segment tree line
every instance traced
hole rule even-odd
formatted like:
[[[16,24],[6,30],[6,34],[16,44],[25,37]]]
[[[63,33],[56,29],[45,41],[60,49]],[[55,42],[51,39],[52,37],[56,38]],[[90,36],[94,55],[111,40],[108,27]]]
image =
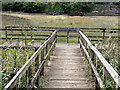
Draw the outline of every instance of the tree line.
[[[90,3],[80,2],[5,2],[3,3],[2,4],[2,11],[15,11],[29,13],[47,13],[52,12],[56,13],[55,12],[67,14],[76,13],[80,12],[81,13],[88,13],[94,10],[95,9],[94,4]]]

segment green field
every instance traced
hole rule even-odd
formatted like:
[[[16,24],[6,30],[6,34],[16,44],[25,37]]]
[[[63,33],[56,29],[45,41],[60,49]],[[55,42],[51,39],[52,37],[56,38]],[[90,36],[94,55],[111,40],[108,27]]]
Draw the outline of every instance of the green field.
[[[49,27],[56,27],[81,28],[118,28],[118,17],[116,16],[74,16],[60,15],[56,16],[41,14],[20,14],[16,14],[10,13],[12,14],[3,14],[2,17],[2,28],[5,28],[6,25],[13,25],[28,26],[32,26]],[[17,72],[22,66],[30,57],[35,51],[35,49],[34,48],[30,49],[12,49],[8,47],[8,48],[2,50],[2,73],[1,73],[3,78],[2,79],[3,83],[2,88],[9,82],[10,78],[10,73],[13,72]],[[119,49],[112,47],[112,44],[111,47],[106,47],[106,51],[102,52],[105,55],[103,56],[111,59],[111,63],[113,67],[118,68],[116,62],[119,60],[116,58],[118,50]],[[20,34],[24,33],[31,34],[36,34],[40,35],[48,34],[48,35],[52,32],[36,32],[32,31],[26,32],[21,31],[17,32],[10,32],[10,31],[7,33],[17,34],[15,33]],[[58,42],[66,43],[66,37],[58,37]],[[77,43],[78,39],[79,38],[70,38],[70,43]],[[102,34],[100,33],[84,33],[87,35],[98,35],[102,36]],[[20,36],[8,36],[11,37],[25,38],[26,37]],[[60,35],[67,35],[67,33],[65,33],[61,32],[57,34]],[[70,33],[70,35],[79,35],[76,33]],[[3,32],[2,35],[2,37],[5,37],[5,32]],[[109,82],[107,87],[111,87],[113,86],[108,86],[112,84],[110,83]],[[117,34],[114,34],[114,36],[117,36]],[[26,82],[22,81],[20,82],[24,83]],[[26,36],[29,38],[30,38],[30,36]],[[42,42],[44,41],[40,41],[38,42]],[[24,78],[21,80],[25,80]],[[36,38],[36,36],[33,37]],[[29,39],[28,42],[30,42]],[[111,52],[106,52],[109,51]],[[44,38],[43,36],[42,38]],[[14,41],[16,41],[15,39]],[[113,43],[115,43],[114,41]],[[109,56],[110,54],[110,58]],[[108,35],[109,37],[109,34]],[[107,42],[106,43],[107,45]],[[108,43],[109,45],[109,42]],[[21,62],[23,63],[20,63]]]
[[[118,18],[120,17],[116,16],[75,16],[59,15],[55,16],[42,14],[27,14],[21,13],[23,14],[16,14],[12,13],[10,14],[6,14],[2,15],[3,17],[2,19],[3,27],[6,25],[25,25],[23,26],[29,25],[33,26],[50,27],[62,27],[77,28],[87,27],[89,28],[91,27],[96,28],[94,27],[99,28],[118,28]]]
[[[3,29],[6,25],[13,25],[28,26],[32,26],[49,27],[57,27],[74,28],[118,28],[118,18],[120,17],[116,16],[73,16],[61,15],[51,16],[53,15],[39,14],[35,14],[19,13],[9,13],[7,14],[5,13],[1,16],[3,16],[2,21],[2,25]],[[87,32],[84,34],[88,35],[97,36],[97,35],[102,36],[102,33],[87,33]],[[57,40],[63,42],[65,41],[65,38],[60,38],[60,40]],[[118,34],[113,34],[113,36],[118,36]],[[67,33],[62,33],[63,35]],[[109,34],[105,34],[108,36],[109,36]],[[70,41],[72,41],[76,40],[74,39],[72,40]],[[59,32],[58,35],[60,34]],[[43,34],[42,32],[41,34]]]

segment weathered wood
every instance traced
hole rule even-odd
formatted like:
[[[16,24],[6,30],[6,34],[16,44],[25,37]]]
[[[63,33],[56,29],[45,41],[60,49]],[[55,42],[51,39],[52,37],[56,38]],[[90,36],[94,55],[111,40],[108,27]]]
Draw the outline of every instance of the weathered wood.
[[[120,86],[120,83],[117,82],[120,81],[120,76],[118,74],[113,68],[107,61],[106,59],[105,61],[105,59],[102,55],[92,44],[84,34],[80,31],[79,32],[81,36],[82,36],[89,46],[94,52],[98,58],[102,63],[103,65],[110,74],[116,83],[116,84]]]
[[[37,78],[42,70],[44,64],[47,59],[48,55],[49,57],[50,52],[52,49],[55,43],[55,39],[54,42],[53,42],[51,47],[50,47],[48,52],[47,50],[46,56],[45,56],[43,61],[41,61],[41,63],[34,76],[31,82],[31,86],[34,87],[34,83]],[[46,46],[48,46],[47,44]]]
[[[7,33],[7,29],[5,32],[6,39],[5,37],[6,41],[8,40]]]
[[[84,89],[89,88],[94,88],[95,84],[94,86],[94,79],[92,83],[91,79],[92,81],[91,75],[88,74],[87,69],[87,65],[85,61],[84,62],[84,57],[83,57],[80,55],[82,54],[77,52],[79,51],[80,53],[79,45],[80,44],[75,44],[65,43],[63,44],[59,43],[59,44],[57,43],[54,51],[53,56],[51,56],[50,64],[45,68],[46,72],[45,76],[47,77],[47,75],[49,79],[45,86],[46,89],[46,87],[49,88],[71,88],[73,86],[73,88],[83,88],[84,86]],[[78,54],[78,56],[75,55]],[[90,80],[87,80],[88,79]],[[72,86],[71,85],[72,83]]]
[[[120,33],[119,31],[105,31],[105,33]],[[103,33],[103,31],[81,31],[84,32],[92,32],[95,33],[93,32],[98,33]]]
[[[103,38],[103,36],[89,36],[87,35],[88,38]],[[120,36],[111,36],[111,38],[120,38]],[[104,38],[109,38],[109,36],[104,36]]]
[[[45,62],[45,60],[43,60],[40,65],[37,71],[33,77],[31,81],[31,85],[30,83],[31,87],[34,87],[34,83],[40,73]]]
[[[31,34],[27,34],[27,36],[31,36],[31,38],[34,36],[44,36],[49,37],[51,35],[43,35]],[[25,36],[25,34],[6,34],[9,36]]]
[[[11,40],[10,39],[14,40],[18,39],[19,40],[31,40],[31,38],[1,38],[0,39],[5,39],[9,40],[7,39]],[[47,40],[49,38],[32,38],[34,40]]]
[[[80,43],[82,48],[86,55],[88,60],[89,60],[89,62],[92,68],[97,79],[100,87],[103,88],[104,88],[103,83],[95,67],[91,59],[89,54],[85,48],[81,40],[79,40]]]
[[[11,74],[10,72],[10,78],[12,79],[16,74],[16,72],[12,72]],[[13,89],[16,89],[17,87],[17,85],[15,85]]]
[[[105,38],[105,29],[103,29],[103,41]]]
[[[67,32],[67,43],[69,43],[69,32]]]
[[[35,71],[36,73],[39,67],[39,55],[38,55],[35,60]],[[39,84],[39,77],[37,77],[37,79],[35,83],[36,86],[40,85]],[[37,47],[35,51],[37,51],[38,48]]]
[[[28,27],[22,26],[5,26],[8,28],[22,28],[20,27],[25,28],[38,28],[51,29],[91,29],[104,30],[102,29],[111,30],[120,30],[120,29],[110,28],[69,28],[57,27],[32,27],[26,26]]]
[[[57,35],[57,37],[67,37],[67,35]],[[78,37],[78,35],[69,35],[69,37]]]
[[[33,76],[32,75],[32,66],[30,65],[28,69],[28,75],[27,73],[28,81],[28,87],[30,83]]]
[[[41,52],[41,64],[44,60],[44,48]],[[42,75],[43,77],[44,73],[44,66],[43,64],[42,69],[40,75]]]
[[[27,69],[28,71],[28,69],[32,64],[35,60],[36,58],[43,49],[44,47],[45,49],[45,47],[50,41],[50,40],[54,38],[56,34],[56,31],[52,33],[52,35],[48,38],[49,39],[45,41],[38,49],[30,58],[23,66],[12,79],[4,88],[4,90],[6,90],[10,88],[13,88],[15,86],[22,76],[26,71]]]
[[[25,28],[21,29],[20,28],[18,29],[0,29],[0,31],[6,31],[4,30],[11,31],[31,31],[31,29],[23,29]],[[32,31],[56,31],[54,30],[42,30],[32,29]]]
[[[53,41],[53,42],[46,55],[44,58],[45,60],[48,59],[49,61],[50,57],[50,53],[53,49],[56,42],[56,40]]]

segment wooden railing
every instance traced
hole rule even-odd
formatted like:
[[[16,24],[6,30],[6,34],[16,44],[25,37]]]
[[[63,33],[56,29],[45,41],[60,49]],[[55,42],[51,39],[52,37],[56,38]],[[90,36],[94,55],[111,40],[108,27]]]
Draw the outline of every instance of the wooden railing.
[[[77,30],[81,30],[90,40],[91,41],[102,41],[106,39],[111,38],[117,39],[120,38],[120,36],[117,34],[120,33],[120,29],[103,28],[68,28],[54,27],[30,27],[16,26],[6,26],[5,29],[1,29],[4,31],[6,31],[5,34],[6,32],[6,37],[2,38],[5,39],[7,40],[8,39],[6,38],[11,39],[7,37],[9,36],[13,36],[11,35],[16,36],[13,34],[7,34],[7,30],[8,31],[22,31],[20,30],[25,31],[32,31],[30,30],[35,31],[50,31],[59,30],[60,32],[68,30],[66,31],[69,31],[68,34],[66,36],[62,35],[59,35],[59,37],[67,37],[69,35],[69,36],[68,38],[71,37],[79,37],[75,35],[70,36],[69,33],[70,32],[73,32]],[[45,40],[48,38],[32,38],[35,40]],[[24,37],[23,33],[22,35],[17,34],[15,35],[21,36],[23,35]],[[30,36],[29,34],[27,35],[32,37],[32,33]],[[38,35],[34,35],[34,36],[38,36]],[[86,34],[89,33],[89,35]],[[43,36],[41,35],[39,35],[39,36]],[[45,35],[46,37],[48,36],[46,35]],[[27,39],[30,40],[30,38]],[[17,38],[12,38],[15,39]],[[20,39],[22,39],[21,37]],[[114,35],[115,34],[117,35]]]
[[[104,84],[107,79],[108,74],[109,75],[112,77],[112,81],[118,86],[120,87],[120,82],[119,84],[120,78],[120,77],[116,71],[113,68],[102,55],[92,44],[86,36],[85,37],[84,31],[78,31],[84,28],[76,28],[78,29],[72,28],[74,29],[70,28],[66,29],[67,28],[56,28],[38,27],[41,28],[49,28],[53,33],[49,36],[48,40],[43,43],[36,51],[32,56],[24,65],[17,73],[12,79],[5,87],[4,89],[7,89],[16,87],[21,78],[25,73],[26,75],[26,77],[31,80],[26,81],[27,85],[30,85],[30,87],[34,87],[38,86],[38,82],[39,74],[42,75],[43,75],[44,71],[43,73],[44,63],[47,61],[45,60],[49,60],[56,42],[57,41],[57,37],[66,37],[67,39],[67,43],[69,43],[69,37],[77,37],[80,44],[80,46],[82,49],[82,51],[86,58],[89,62],[99,85],[102,88],[104,88]],[[30,74],[32,73],[32,67],[34,62],[35,64],[35,72],[34,74]],[[78,35],[69,35],[70,32],[77,32],[80,34]],[[65,32],[68,34],[66,35],[58,35],[56,34],[60,32]],[[15,36],[19,35],[21,36],[25,34],[13,34]],[[42,31],[37,29],[36,29],[31,29],[36,31]],[[25,31],[30,30],[32,30],[30,29],[25,29],[25,27],[24,27]],[[18,28],[17,28],[13,30],[22,30]],[[11,34],[7,34],[10,35],[12,35]],[[84,29],[86,29],[85,27]],[[8,28],[7,30],[9,30]],[[112,30],[114,30],[113,28]],[[46,31],[45,29],[44,31]],[[56,29],[58,30],[55,30]]]
[[[116,84],[115,85],[120,87],[120,77],[116,71],[114,69],[107,61],[98,50],[99,49],[96,49],[84,34],[80,31],[79,32],[80,37],[79,40],[80,46],[82,49],[82,51],[84,55],[86,58],[87,60],[88,58],[89,64],[90,64],[95,76],[100,87],[101,88],[105,88],[105,80],[106,82],[108,78],[107,78],[109,74],[112,78],[112,82]]]
[[[44,65],[46,61],[50,59],[50,55],[52,54],[54,46],[55,46],[56,40],[56,36],[57,32],[55,30],[48,39],[48,40],[45,41],[36,51],[30,58],[23,66],[10,81],[5,87],[4,90],[7,90],[5,89],[9,90],[11,88],[15,88],[19,87],[19,82],[21,78],[25,75],[25,76],[27,79],[25,83],[26,83],[26,88],[29,87],[35,87],[37,86],[39,81],[38,82],[38,77],[39,79],[41,74],[41,77],[44,73]],[[31,70],[34,69],[31,67],[34,67],[35,70]],[[32,72],[35,71],[34,73]]]

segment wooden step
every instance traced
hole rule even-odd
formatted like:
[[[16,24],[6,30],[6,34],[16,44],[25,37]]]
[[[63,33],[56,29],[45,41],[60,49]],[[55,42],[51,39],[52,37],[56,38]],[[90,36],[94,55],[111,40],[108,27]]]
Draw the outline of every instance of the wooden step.
[[[47,83],[45,88],[82,88],[84,89],[89,88],[87,89],[94,88],[95,87],[93,83],[89,83],[86,81],[87,82],[81,81],[64,81],[58,80],[60,81],[51,81]]]
[[[83,57],[78,44],[56,44],[56,46],[54,50],[53,54],[50,58],[50,61],[49,61],[47,66],[44,69],[45,72],[44,73],[47,78],[48,78],[48,81],[44,84],[45,88],[85,88],[83,89],[90,88],[94,88],[95,86],[95,84],[91,74],[89,72],[89,68],[87,62],[84,57]]]

